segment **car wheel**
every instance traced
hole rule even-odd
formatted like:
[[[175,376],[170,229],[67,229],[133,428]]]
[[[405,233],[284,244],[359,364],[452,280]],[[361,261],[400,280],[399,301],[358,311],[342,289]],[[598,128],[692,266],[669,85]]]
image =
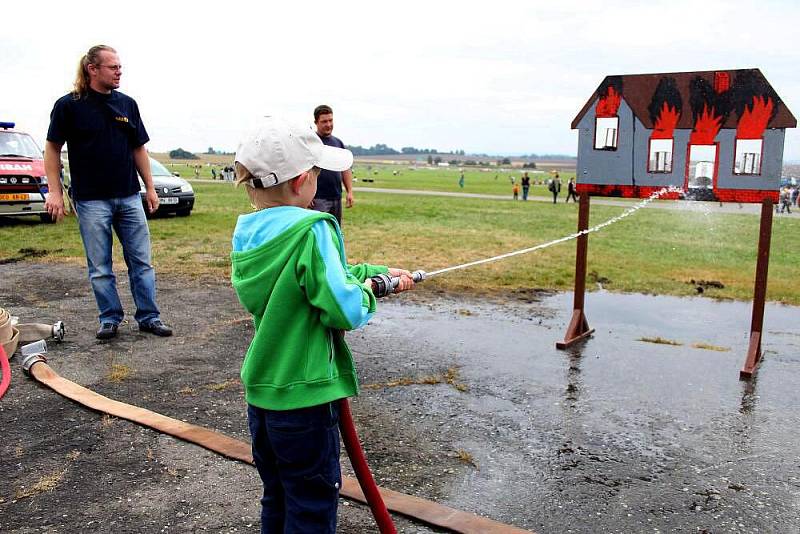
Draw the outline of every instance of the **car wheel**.
[[[51,224],[55,223],[55,221],[51,216],[49,213],[41,213],[43,214],[39,214],[40,220],[43,223],[47,224]]]

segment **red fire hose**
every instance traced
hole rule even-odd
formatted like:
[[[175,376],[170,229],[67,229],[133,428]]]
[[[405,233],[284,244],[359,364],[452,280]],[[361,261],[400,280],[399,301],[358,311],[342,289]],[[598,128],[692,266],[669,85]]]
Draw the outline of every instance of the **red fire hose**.
[[[367,463],[352,417],[348,400],[345,398],[340,400],[340,414],[339,425],[343,442],[359,483],[379,528],[380,534],[396,534],[396,529]]]
[[[2,373],[2,377],[0,380],[0,399],[3,397],[8,388],[10,384],[11,374],[10,368],[7,356],[1,344],[0,347],[0,370]]]

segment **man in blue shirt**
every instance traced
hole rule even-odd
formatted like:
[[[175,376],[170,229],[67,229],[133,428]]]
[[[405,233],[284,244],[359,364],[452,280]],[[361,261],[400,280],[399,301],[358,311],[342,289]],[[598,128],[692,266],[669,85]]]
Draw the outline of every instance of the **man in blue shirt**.
[[[321,170],[317,182],[317,192],[310,208],[318,211],[330,213],[336,217],[340,225],[342,224],[342,211],[341,200],[343,183],[346,193],[346,207],[351,208],[354,202],[352,184],[352,171],[350,169],[340,172]],[[340,139],[332,135],[333,127],[333,116],[332,107],[325,105],[315,107],[314,118],[317,133],[325,145],[344,149],[345,145]]]
[[[100,327],[95,335],[99,339],[114,338],[124,314],[116,286],[116,278],[112,269],[112,228],[116,233],[122,246],[136,309],[135,317],[141,331],[161,336],[172,336],[172,330],[162,323],[155,299],[155,273],[151,263],[150,235],[139,192],[138,172],[145,185],[147,207],[152,214],[158,207],[159,200],[153,184],[148,154],[144,146],[149,137],[142,122],[136,101],[118,91],[122,68],[115,49],[104,45],[93,46],[81,59],[73,91],[57,100],[52,111],[45,149],[45,169],[50,187],[45,206],[54,221],[59,222],[64,216],[64,198],[59,184],[60,154],[64,142],[68,144],[71,182],[71,192],[89,269],[89,278],[99,310]]]

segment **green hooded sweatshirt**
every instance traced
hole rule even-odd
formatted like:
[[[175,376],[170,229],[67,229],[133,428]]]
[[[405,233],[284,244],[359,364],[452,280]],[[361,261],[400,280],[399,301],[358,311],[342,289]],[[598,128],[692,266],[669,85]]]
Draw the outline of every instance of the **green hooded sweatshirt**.
[[[364,264],[347,266],[342,235],[334,216],[291,206],[279,206],[240,216],[233,235],[232,266],[232,283],[241,303],[253,316],[255,333],[242,365],[241,376],[247,403],[264,409],[287,410],[313,406],[358,394],[358,382],[351,354],[341,332],[364,326],[376,309],[376,301],[369,284],[363,281],[376,274],[388,272],[387,267]]]

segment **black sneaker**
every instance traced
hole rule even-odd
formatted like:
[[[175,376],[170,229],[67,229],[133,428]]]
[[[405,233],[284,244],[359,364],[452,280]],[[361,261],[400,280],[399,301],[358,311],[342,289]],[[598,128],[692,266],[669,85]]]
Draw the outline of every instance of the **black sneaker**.
[[[142,332],[148,332],[161,337],[168,337],[173,335],[172,329],[164,324],[161,320],[154,320],[149,323],[145,324],[139,324],[139,330]]]
[[[110,339],[116,337],[118,329],[118,325],[113,323],[102,323],[96,334],[96,339]]]

